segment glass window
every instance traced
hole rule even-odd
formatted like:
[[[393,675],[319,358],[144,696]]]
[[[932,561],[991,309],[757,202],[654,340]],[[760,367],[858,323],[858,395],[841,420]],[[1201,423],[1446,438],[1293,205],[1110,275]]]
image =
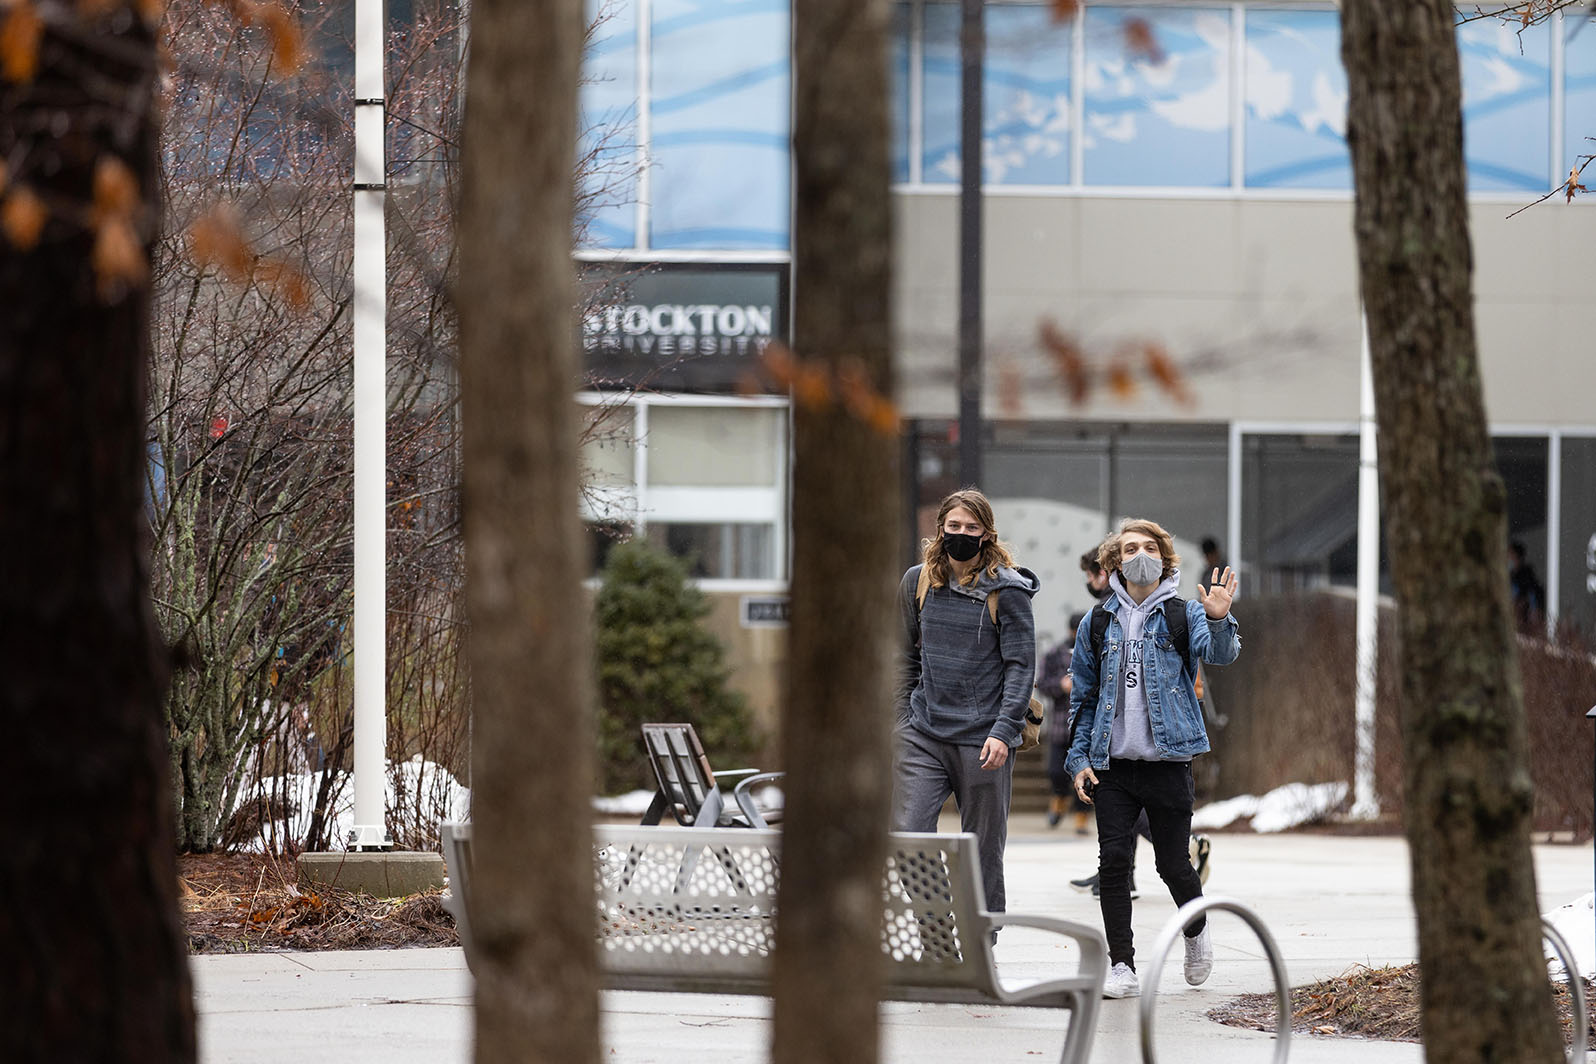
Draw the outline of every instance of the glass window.
[[[1565,102],[1564,139],[1564,156],[1556,179],[1560,180],[1580,164],[1580,156],[1596,155],[1596,112],[1596,19],[1565,15],[1563,23],[1565,44],[1564,67]],[[1587,176],[1596,177],[1596,166],[1586,172]]]
[[[1184,593],[1189,595],[1203,568],[1198,544],[1206,535],[1221,538],[1225,526],[1228,472],[1228,434],[1222,427],[1140,425],[1128,430],[1101,426],[1083,430],[1078,424],[995,425],[983,468],[983,486],[993,501],[1001,536],[1015,551],[1019,562],[1036,572],[1047,592],[1034,605],[1039,640],[1046,646],[1069,635],[1068,617],[1093,604],[1079,567],[1080,554],[1097,546],[1122,517],[1131,516],[1157,520],[1175,536],[1183,561]],[[921,495],[933,515],[938,500]]]
[[[774,526],[770,524],[703,524],[650,522],[647,528],[647,539],[687,562],[690,577],[713,579],[771,579],[775,577]]]
[[[1072,50],[1071,24],[1055,20],[1048,5],[987,5],[983,27],[986,40],[983,88],[983,181],[993,184],[1065,184],[1069,182],[1070,71]],[[960,41],[961,11],[957,4],[937,3],[925,7],[923,72],[924,94],[922,181],[952,184],[960,179],[960,119],[961,93]]]
[[[1513,611],[1520,631],[1530,635],[1545,632],[1545,585],[1547,581],[1547,462],[1551,441],[1541,435],[1508,436],[1491,439],[1492,456],[1507,493],[1507,539],[1522,548],[1532,576],[1518,586],[1539,585],[1539,592],[1513,600]],[[1502,570],[1508,569],[1508,558],[1502,558]]]
[[[1222,187],[1230,184],[1230,19],[1225,10],[1089,7],[1085,14],[1085,117],[1081,132],[1084,153],[1083,180],[1090,185],[1194,187]]]
[[[1562,620],[1577,627],[1588,637],[1596,637],[1596,492],[1591,492],[1591,485],[1596,483],[1596,438],[1563,438],[1562,443],[1560,544],[1559,613]]]
[[[637,245],[635,206],[637,198],[637,33],[635,4],[629,0],[587,0],[586,15],[592,34],[584,57],[578,121],[578,166],[580,174],[576,212],[578,241],[586,247],[629,248]]]
[[[581,442],[581,459],[583,482],[597,488],[631,487],[635,484],[633,453],[633,412],[628,408],[601,408],[585,409],[588,418],[584,424],[584,435]]]
[[[893,4],[890,31],[890,100],[892,181],[905,182],[910,179],[910,137],[911,115],[910,82],[910,50],[913,27],[914,9],[907,3]]]
[[[1464,143],[1470,191],[1505,190],[1540,192],[1548,188],[1547,165],[1550,149],[1550,33],[1547,22],[1525,28],[1513,20],[1481,19],[1460,25],[1458,34],[1463,86]]]
[[[786,0],[654,0],[651,28],[651,247],[666,249],[787,249],[789,221],[789,12]]]
[[[1350,156],[1345,138],[1347,97],[1346,76],[1341,62],[1338,17],[1334,11],[1248,10],[1246,17],[1245,90],[1245,182],[1249,187],[1349,189],[1351,185]]]
[[[651,406],[646,441],[648,482],[656,486],[734,487],[776,487],[782,475],[784,409],[758,408]]]
[[[1357,436],[1246,435],[1243,442],[1242,547],[1244,591],[1251,593],[1277,593],[1332,584],[1356,585],[1359,442]]]

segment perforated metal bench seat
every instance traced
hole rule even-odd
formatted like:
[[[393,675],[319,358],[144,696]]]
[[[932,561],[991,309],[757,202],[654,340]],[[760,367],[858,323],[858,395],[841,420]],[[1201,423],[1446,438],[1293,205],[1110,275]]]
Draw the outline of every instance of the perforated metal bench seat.
[[[594,828],[597,935],[604,987],[619,990],[767,995],[774,938],[781,838],[777,831],[604,826]],[[884,1000],[1069,1008],[1073,1012],[1060,1060],[1072,1064],[1088,1059],[1107,966],[1105,943],[1098,929],[1056,918],[984,913],[974,836],[892,833],[882,878],[882,949],[890,961]],[[1002,926],[1027,926],[1073,938],[1081,958],[1074,973],[1013,988],[999,984],[990,946],[991,930]],[[470,872],[469,825],[444,825],[444,845],[452,892],[444,904],[455,916],[469,964],[472,958],[469,924]]]

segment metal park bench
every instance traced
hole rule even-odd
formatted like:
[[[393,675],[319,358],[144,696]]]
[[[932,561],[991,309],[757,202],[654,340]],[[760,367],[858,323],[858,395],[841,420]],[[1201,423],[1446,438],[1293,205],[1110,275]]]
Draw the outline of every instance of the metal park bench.
[[[657,825],[667,811],[683,827],[712,827],[767,828],[780,821],[780,810],[761,810],[754,801],[755,788],[783,779],[785,773],[742,768],[713,770],[692,724],[684,723],[644,723],[641,734],[658,787],[641,824]],[[736,779],[732,806],[728,807],[719,785]]]
[[[604,988],[614,990],[769,995],[782,836],[771,830],[597,826],[595,832],[596,939]],[[1056,918],[984,912],[976,844],[972,834],[891,834],[881,885],[883,917],[881,943],[889,965],[884,1000],[1071,1009],[1060,1064],[1084,1064],[1090,1054],[1107,966],[1106,944],[1098,929]],[[1049,931],[1074,939],[1081,957],[1075,972],[1017,987],[1003,986],[998,979],[990,946],[993,930],[1014,925]],[[443,904],[455,917],[468,965],[473,961],[470,826],[446,823],[442,832],[452,891]]]

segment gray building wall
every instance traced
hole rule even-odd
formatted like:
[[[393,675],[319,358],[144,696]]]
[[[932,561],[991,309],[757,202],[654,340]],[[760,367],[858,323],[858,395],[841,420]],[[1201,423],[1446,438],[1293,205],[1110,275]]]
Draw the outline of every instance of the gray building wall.
[[[984,321],[987,355],[986,415],[991,418],[1180,421],[1354,421],[1358,415],[1359,328],[1351,200],[988,194],[985,207]],[[1596,305],[1583,290],[1582,254],[1596,239],[1596,210],[1553,200],[1507,219],[1519,203],[1495,198],[1471,203],[1478,332],[1489,417],[1495,425],[1563,426],[1596,424],[1596,360],[1585,351],[1596,331]],[[956,417],[957,195],[950,192],[897,194],[895,308],[904,410],[909,417]],[[1147,387],[1126,400],[1098,391],[1084,408],[1070,405],[1037,341],[1039,324],[1048,318],[1076,337],[1098,365],[1124,342],[1160,341],[1187,371],[1195,402],[1183,406]]]

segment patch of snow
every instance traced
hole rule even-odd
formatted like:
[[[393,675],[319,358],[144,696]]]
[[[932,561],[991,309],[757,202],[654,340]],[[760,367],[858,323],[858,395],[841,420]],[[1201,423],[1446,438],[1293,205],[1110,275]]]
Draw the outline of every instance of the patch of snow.
[[[1596,907],[1596,894],[1587,894],[1542,916],[1559,932],[1573,954],[1573,959],[1582,977],[1587,980],[1596,979]],[[1543,945],[1550,975],[1556,979],[1565,978],[1565,968],[1548,940]]]
[[[470,791],[442,766],[418,755],[397,765],[385,762],[385,818],[390,822],[461,821],[470,820]],[[269,838],[280,847],[284,840],[302,840],[308,830],[322,774],[306,773],[263,779],[265,794],[284,794],[295,814],[267,822],[256,836],[240,846],[246,852],[266,852]],[[354,826],[354,789],[349,774],[340,772],[334,776],[328,838],[332,846],[341,849]],[[259,795],[252,783],[242,788],[238,808],[246,805]]]
[[[1252,795],[1242,795],[1208,804],[1194,811],[1192,821],[1192,829],[1216,829],[1226,827],[1239,818],[1252,816],[1256,813],[1260,799]]]
[[[593,810],[598,813],[615,816],[642,816],[648,809],[655,792],[651,790],[635,790],[620,795],[610,796],[597,796],[592,799]]]
[[[619,795],[593,797],[592,806],[595,813],[611,816],[642,816],[648,809],[656,792],[650,790],[636,790]],[[766,817],[784,808],[784,795],[780,787],[771,782],[760,786],[756,786],[753,791],[756,808]],[[734,801],[729,793],[725,793],[725,801],[730,805]]]
[[[1296,783],[1287,784],[1270,791],[1262,797],[1244,795],[1205,805],[1193,813],[1192,829],[1215,829],[1227,826],[1238,819],[1250,816],[1253,830],[1260,833],[1274,833],[1317,820],[1344,803],[1349,788],[1345,781],[1311,785]]]
[[[1345,801],[1349,787],[1345,781],[1312,785],[1293,783],[1274,789],[1262,797],[1252,820],[1253,829],[1260,833],[1277,832],[1320,819]]]

